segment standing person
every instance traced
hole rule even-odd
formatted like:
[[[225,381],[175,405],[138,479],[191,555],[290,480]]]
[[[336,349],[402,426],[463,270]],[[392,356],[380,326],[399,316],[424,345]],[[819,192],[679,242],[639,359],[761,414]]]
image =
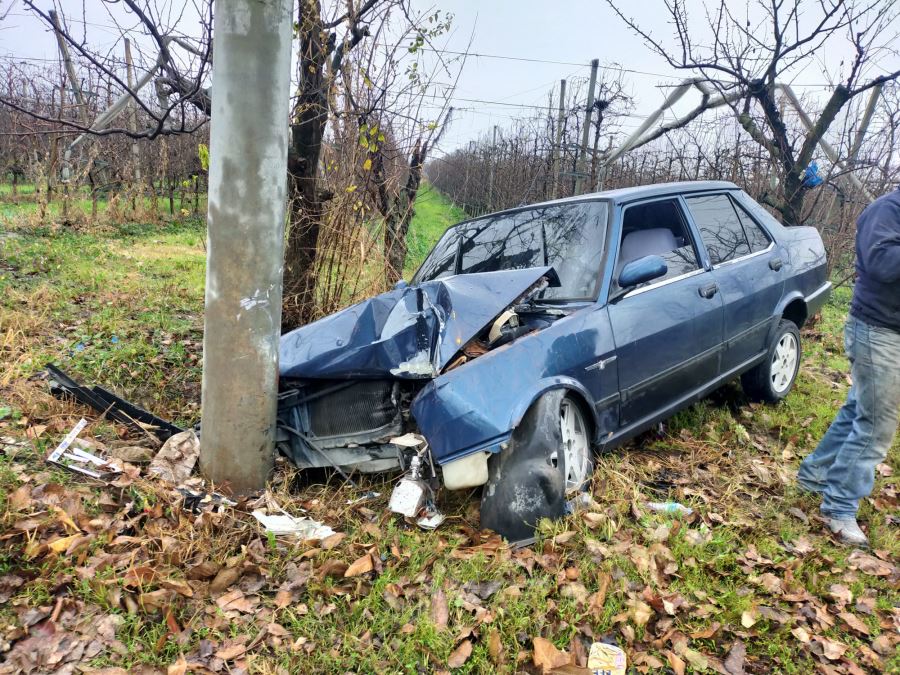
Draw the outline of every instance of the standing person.
[[[900,189],[876,200],[865,209],[857,221],[856,250],[857,279],[844,336],[846,352],[851,364],[852,385],[844,404],[814,452],[804,459],[798,473],[798,482],[803,489],[822,495],[821,513],[829,519],[830,529],[846,544],[866,546],[869,541],[855,520],[860,500],[872,492],[876,465],[884,461],[897,429],[900,406]]]

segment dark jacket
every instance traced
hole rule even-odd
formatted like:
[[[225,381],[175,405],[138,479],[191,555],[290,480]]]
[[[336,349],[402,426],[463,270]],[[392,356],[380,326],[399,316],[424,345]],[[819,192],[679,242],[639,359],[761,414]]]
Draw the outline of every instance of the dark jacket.
[[[858,275],[851,305],[851,314],[869,325],[887,328],[900,332],[900,190],[896,190],[877,199],[864,210],[857,222],[856,251],[856,270]]]

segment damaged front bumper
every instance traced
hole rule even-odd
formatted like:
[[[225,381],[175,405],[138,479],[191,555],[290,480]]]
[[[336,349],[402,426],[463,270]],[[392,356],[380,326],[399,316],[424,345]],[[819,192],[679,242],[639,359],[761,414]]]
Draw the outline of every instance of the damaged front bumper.
[[[278,409],[278,442],[280,451],[300,468],[328,468],[366,473],[408,469],[416,451],[395,442],[397,437],[409,433],[422,433],[429,443],[424,471],[437,480],[439,464],[443,485],[449,489],[467,489],[487,482],[489,457],[509,438],[510,430],[479,420],[476,401],[453,400],[451,389],[438,386],[445,373],[505,342],[548,325],[550,321],[518,325],[513,308],[529,302],[548,286],[558,285],[558,276],[550,266],[455,276],[397,289],[365,301],[282,336],[280,352],[281,391]]]

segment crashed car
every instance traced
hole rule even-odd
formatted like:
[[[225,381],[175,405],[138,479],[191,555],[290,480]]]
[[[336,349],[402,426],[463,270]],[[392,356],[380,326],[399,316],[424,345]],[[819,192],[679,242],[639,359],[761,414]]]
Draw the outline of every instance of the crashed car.
[[[594,453],[612,449],[738,376],[749,397],[774,403],[789,394],[801,357],[799,330],[829,296],[824,246],[813,227],[784,227],[733,183],[705,181],[635,187],[521,207],[473,219],[448,228],[408,285],[401,281],[395,289],[283,335],[280,346],[279,448],[298,468],[335,467],[344,472],[412,471],[401,488],[409,493],[411,516],[429,500],[415,484],[463,491],[482,486],[481,523],[514,541],[532,536],[539,518],[563,516],[571,499],[591,479]]]

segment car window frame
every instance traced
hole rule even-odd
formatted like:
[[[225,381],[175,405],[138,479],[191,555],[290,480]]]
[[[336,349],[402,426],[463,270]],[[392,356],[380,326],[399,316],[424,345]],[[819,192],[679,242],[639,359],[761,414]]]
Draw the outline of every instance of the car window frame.
[[[762,231],[769,243],[767,247],[758,251],[753,251],[747,256],[743,256],[746,258],[764,253],[774,247],[775,239],[766,227],[754,217],[750,211],[741,201],[736,198],[735,194],[728,193],[728,195],[740,221],[742,212],[745,216]]]
[[[776,241],[770,230],[763,225],[734,195],[735,190],[716,190],[712,191],[693,192],[682,196],[685,202],[684,208],[688,210],[688,215],[691,221],[692,229],[696,231],[703,248],[705,258],[710,270],[716,270],[736,264],[770,252],[774,249]],[[764,249],[718,263],[713,264],[705,243],[699,233],[699,227],[690,211],[686,198],[699,197],[708,197],[710,196],[724,196],[729,199],[739,221],[741,216],[736,212],[738,207],[742,208],[744,214],[762,230],[769,241],[769,245]],[[747,241],[749,247],[749,237]]]
[[[571,206],[587,203],[604,203],[606,206],[605,223],[602,223],[603,229],[603,239],[599,266],[595,278],[594,293],[586,297],[557,299],[552,298],[540,301],[549,304],[582,303],[592,303],[598,301],[602,294],[607,265],[613,219],[617,204],[611,199],[592,195],[577,199],[567,199],[559,202],[539,203],[479,215],[449,226],[435,243],[426,257],[430,256],[440,242],[453,230],[459,230],[476,221],[493,216],[508,216],[542,207],[553,206]],[[460,271],[462,263],[461,247],[463,236],[459,235],[454,259],[453,276],[468,274]],[[410,284],[428,282],[414,281],[424,265],[424,260],[410,278]],[[545,265],[551,267],[546,258],[546,251],[543,251]]]
[[[613,278],[620,257],[625,214],[629,208],[655,202],[674,201],[680,212],[684,229],[691,241],[699,268],[677,276],[652,282],[639,288],[630,289],[618,298],[617,302],[673,283],[682,281],[709,271],[709,259],[705,248],[697,244],[700,240],[681,194],[662,195],[627,202],[619,205],[617,217],[617,226],[615,236],[616,245],[615,256],[609,265],[610,273],[606,295],[607,303],[617,284],[617,280]]]

